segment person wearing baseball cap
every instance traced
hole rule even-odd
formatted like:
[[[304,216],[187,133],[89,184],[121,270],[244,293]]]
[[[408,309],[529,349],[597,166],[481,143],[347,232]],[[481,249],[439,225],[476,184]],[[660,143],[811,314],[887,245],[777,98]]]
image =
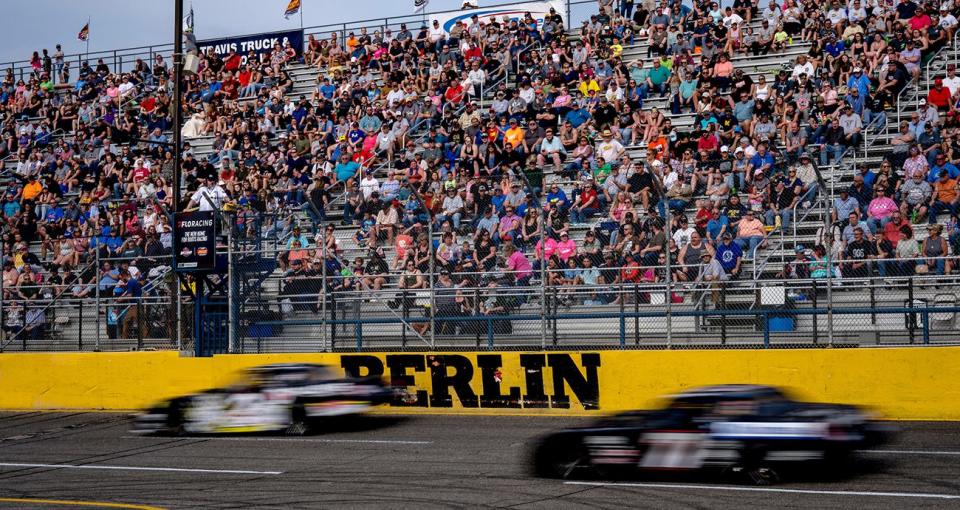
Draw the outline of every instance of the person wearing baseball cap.
[[[938,111],[945,111],[949,109],[951,98],[951,90],[944,86],[944,80],[938,77],[934,81],[933,87],[930,90],[926,99],[928,103],[934,105]]]

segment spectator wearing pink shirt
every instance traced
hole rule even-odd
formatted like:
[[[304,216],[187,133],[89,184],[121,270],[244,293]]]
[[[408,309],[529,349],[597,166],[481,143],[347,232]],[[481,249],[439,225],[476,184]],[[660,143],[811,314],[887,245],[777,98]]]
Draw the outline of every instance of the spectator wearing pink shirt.
[[[868,217],[867,224],[873,234],[875,234],[881,229],[890,221],[892,214],[898,210],[898,205],[889,197],[885,196],[884,190],[878,188],[875,192],[875,198],[869,202],[867,213]]]
[[[737,237],[735,241],[746,254],[745,258],[754,259],[756,250],[764,240],[765,234],[764,226],[763,222],[756,218],[752,210],[746,210],[744,218],[737,223]]]
[[[560,240],[556,245],[556,254],[565,265],[569,258],[570,258],[576,254],[577,248],[576,243],[570,237],[567,231],[562,231],[560,234]]]
[[[500,220],[498,232],[500,242],[501,241],[512,241],[516,240],[518,235],[521,224],[521,220],[520,216],[516,215],[514,207],[509,205],[504,208],[505,213]]]
[[[506,267],[514,279],[515,285],[520,286],[528,285],[532,276],[532,265],[525,255],[521,252],[511,243],[505,243],[503,252],[506,258]]]

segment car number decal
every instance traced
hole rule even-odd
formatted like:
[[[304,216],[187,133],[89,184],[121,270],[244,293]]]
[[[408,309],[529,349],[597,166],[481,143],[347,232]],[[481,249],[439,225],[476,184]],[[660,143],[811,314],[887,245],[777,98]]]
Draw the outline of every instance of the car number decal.
[[[639,463],[639,467],[654,469],[696,469],[702,466],[705,456],[705,434],[699,433],[677,432],[649,432],[643,434],[639,440],[646,448]]]

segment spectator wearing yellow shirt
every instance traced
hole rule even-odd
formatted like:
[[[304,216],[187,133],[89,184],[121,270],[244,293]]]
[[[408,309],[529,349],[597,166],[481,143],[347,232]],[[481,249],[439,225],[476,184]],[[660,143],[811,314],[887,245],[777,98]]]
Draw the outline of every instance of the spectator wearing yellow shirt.
[[[29,201],[31,202],[35,201],[36,197],[42,192],[43,188],[42,186],[35,176],[30,176],[28,182],[24,186],[22,192],[22,201],[25,202]]]
[[[600,89],[599,85],[595,79],[591,75],[583,78],[577,88],[585,98],[586,97],[590,96],[590,92],[599,93],[601,89]]]
[[[618,58],[622,55],[623,51],[623,47],[620,43],[619,38],[614,37],[612,43],[609,48],[611,52],[611,56],[614,58]]]

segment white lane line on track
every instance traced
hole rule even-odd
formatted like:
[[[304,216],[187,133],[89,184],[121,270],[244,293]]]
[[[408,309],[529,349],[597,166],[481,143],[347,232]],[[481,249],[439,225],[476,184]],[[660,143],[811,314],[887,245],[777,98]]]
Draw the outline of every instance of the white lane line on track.
[[[104,465],[83,465],[61,464],[32,463],[0,462],[0,467],[50,468],[63,469],[109,470],[125,471],[173,472],[196,473],[221,474],[247,474],[270,475],[279,475],[285,473],[281,471],[234,470],[220,469],[173,468],[165,467],[122,466]]]
[[[259,442],[263,441],[286,442],[294,443],[301,442],[326,443],[348,443],[371,444],[387,444],[418,445],[433,444],[433,441],[401,440],[377,440],[355,439],[336,439],[314,438],[298,438],[244,437],[215,437],[193,436],[184,438],[189,439],[220,441],[250,441]],[[148,438],[151,436],[120,436],[124,439],[141,439]]]
[[[960,456],[960,451],[946,451],[924,450],[891,450],[880,449],[876,450],[858,450],[862,453],[885,454],[921,455],[931,455],[954,456]]]
[[[953,500],[960,499],[960,494],[955,495],[949,494],[894,492],[854,491],[828,490],[800,489],[753,487],[726,486],[718,485],[698,485],[655,483],[619,483],[566,481],[565,485],[581,485],[603,487],[654,488],[667,489],[711,490],[718,491],[743,492],[758,492],[819,495],[855,496],[864,497],[910,498],[948,499]]]

